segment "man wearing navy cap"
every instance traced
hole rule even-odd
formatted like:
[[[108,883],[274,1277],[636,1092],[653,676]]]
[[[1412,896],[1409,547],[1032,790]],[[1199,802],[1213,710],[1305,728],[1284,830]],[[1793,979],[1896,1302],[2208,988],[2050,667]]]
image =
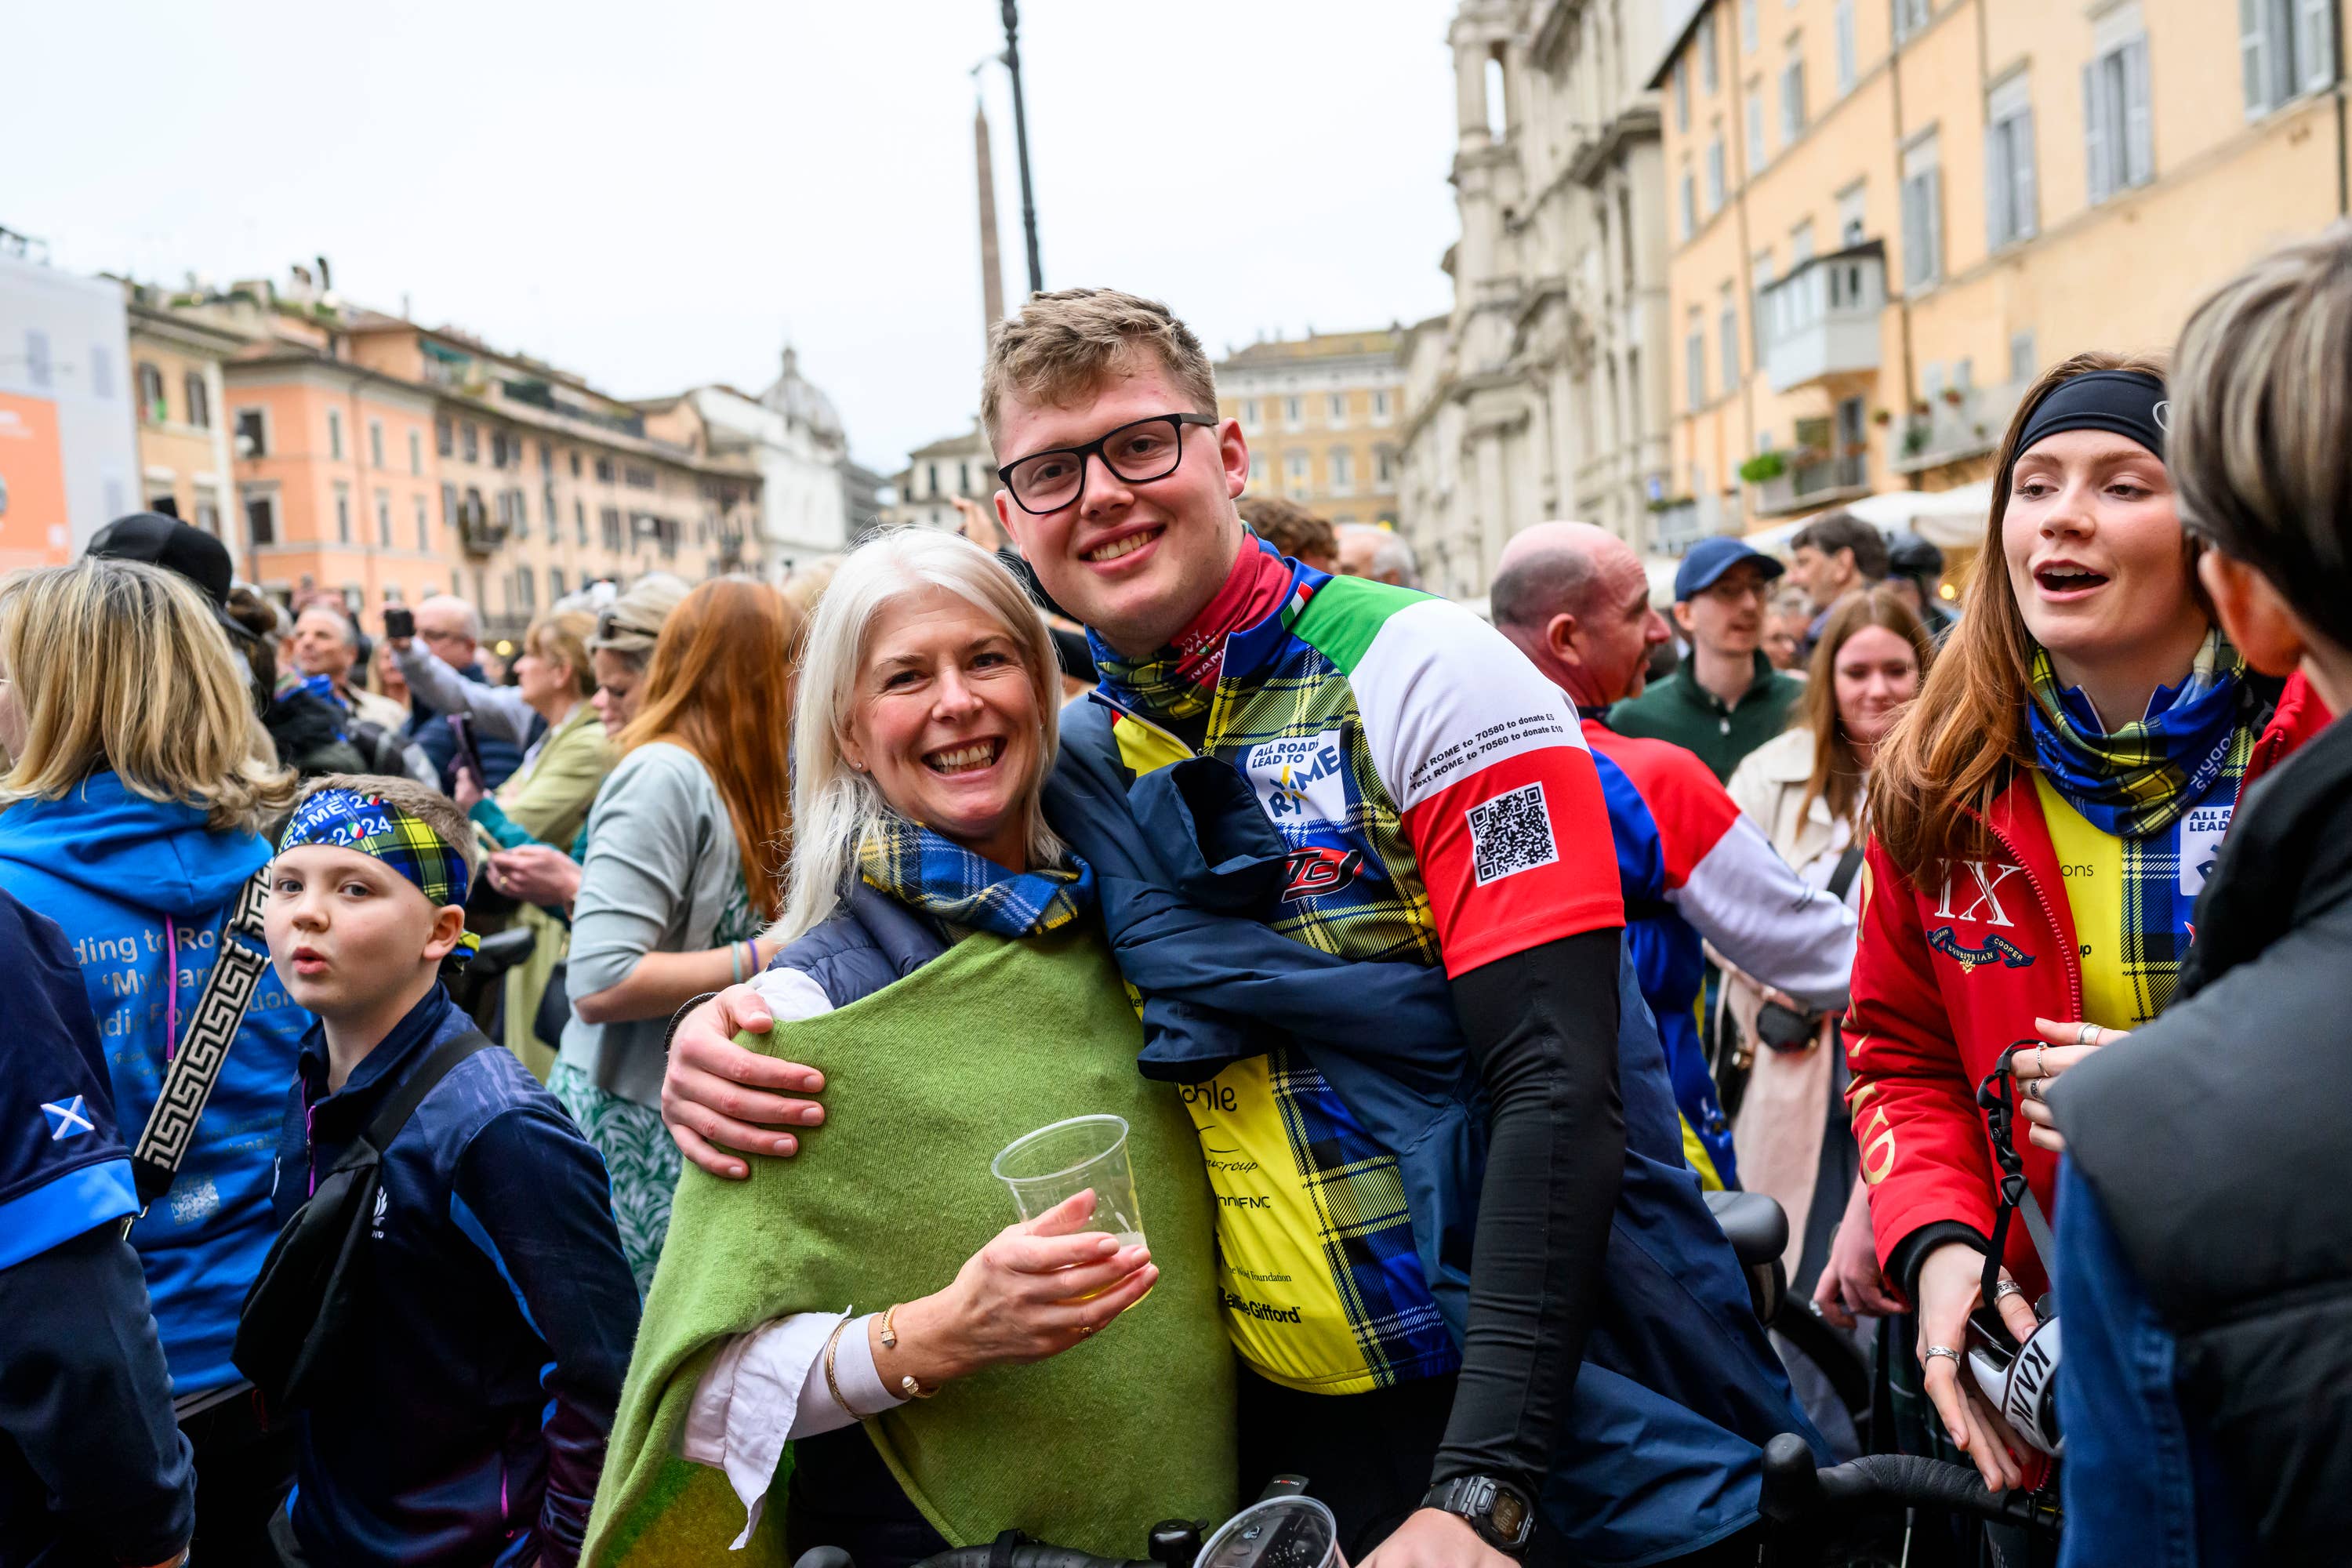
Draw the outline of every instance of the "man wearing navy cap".
[[[1675,574],[1674,617],[1693,647],[1675,673],[1612,709],[1608,724],[1620,734],[1664,740],[1695,752],[1720,781],[1727,781],[1742,758],[1780,731],[1803,687],[1801,679],[1776,670],[1760,647],[1769,584],[1783,574],[1782,564],[1736,538],[1714,536],[1691,547]]]

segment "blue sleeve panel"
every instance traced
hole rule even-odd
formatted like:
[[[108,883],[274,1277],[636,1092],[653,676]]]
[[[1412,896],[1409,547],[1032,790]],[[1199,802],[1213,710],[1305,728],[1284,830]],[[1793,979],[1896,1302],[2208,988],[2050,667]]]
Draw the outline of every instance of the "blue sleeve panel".
[[[133,1215],[138,1208],[131,1163],[116,1148],[117,1157],[69,1168],[39,1185],[0,1205],[0,1268],[10,1268],[101,1224]]]
[[[2058,1197],[2056,1280],[2064,1334],[2057,1400],[2067,1453],[2060,1472],[2066,1521],[2060,1568],[2084,1568],[2128,1562],[2136,1568],[2231,1568],[2254,1560],[2252,1548],[2226,1500],[2225,1484],[2210,1435],[2185,1415],[2175,1384],[2176,1342],[2128,1265],[2095,1193],[2070,1160],[2062,1166]]]
[[[533,1107],[499,1115],[473,1136],[458,1163],[451,1203],[451,1217],[500,1272],[526,1321],[548,1347],[541,1381],[550,1397],[543,1429],[547,1456],[545,1497],[539,1523],[542,1563],[565,1568],[577,1562],[637,1324],[640,1305],[611,1214],[608,1175],[599,1155],[568,1122]]]
[[[0,1512],[10,1536],[0,1551],[9,1561],[47,1560],[41,1537],[61,1543],[61,1559],[160,1563],[189,1542],[194,1520],[194,1480],[190,1449],[173,1421],[172,1389],[138,1257],[109,1221],[0,1270],[0,1322],[5,1322],[7,1349],[0,1363]]]

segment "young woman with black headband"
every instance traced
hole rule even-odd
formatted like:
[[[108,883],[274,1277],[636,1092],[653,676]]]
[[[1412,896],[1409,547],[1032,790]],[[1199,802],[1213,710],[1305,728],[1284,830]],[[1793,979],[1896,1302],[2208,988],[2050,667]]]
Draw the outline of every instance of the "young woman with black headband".
[[[2040,1100],[2052,1078],[2159,1012],[2173,994],[2195,896],[2229,819],[2269,706],[2209,614],[2162,458],[2168,404],[2158,363],[2084,353],[2048,371],[2026,395],[2000,448],[1985,542],[1962,619],[1911,709],[1880,744],[1869,784],[1873,828],[1847,1039],[1853,1075],[1849,1097],[1880,1258],[1914,1309],[1921,1382],[1939,1426],[1994,1488],[2016,1484],[2036,1467],[1961,1366],[1995,1226],[2000,1173],[1975,1092],[2011,1045],[2023,1115],[2016,1141],[2029,1187],[2044,1210],[2052,1206],[2059,1145]],[[2048,1277],[2024,1224],[2009,1225],[1994,1310],[2019,1339],[2031,1332]]]

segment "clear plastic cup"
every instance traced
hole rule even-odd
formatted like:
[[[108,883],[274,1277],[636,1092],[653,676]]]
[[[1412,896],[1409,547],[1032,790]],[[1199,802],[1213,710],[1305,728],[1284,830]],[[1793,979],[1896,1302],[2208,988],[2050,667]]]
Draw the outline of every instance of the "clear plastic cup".
[[[992,1172],[1007,1185],[1022,1219],[1034,1219],[1082,1191],[1092,1189],[1096,1198],[1091,1228],[1116,1235],[1123,1247],[1144,1245],[1145,1237],[1127,1145],[1129,1124],[1118,1115],[1099,1114],[1069,1119],[1037,1130],[1009,1144],[992,1161]]]
[[[1195,1568],[1349,1568],[1338,1542],[1337,1520],[1326,1504],[1305,1496],[1285,1496],[1265,1500],[1239,1511],[1210,1538],[1195,1561]]]

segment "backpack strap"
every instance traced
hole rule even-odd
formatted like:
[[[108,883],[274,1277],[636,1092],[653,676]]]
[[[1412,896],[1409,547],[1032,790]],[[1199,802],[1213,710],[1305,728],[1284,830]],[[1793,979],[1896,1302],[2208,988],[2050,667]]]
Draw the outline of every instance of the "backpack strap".
[[[1825,889],[1832,900],[1843,902],[1864,862],[1865,852],[1865,841],[1858,837],[1852,840],[1834,868]]]
[[[218,956],[163,1077],[155,1103],[131,1154],[140,1213],[171,1187],[189,1147],[197,1123],[225,1067],[226,1056],[252,1001],[260,975],[268,964],[261,918],[267,889],[267,865],[246,882],[223,930]],[[140,1215],[125,1221],[125,1235]]]
[[[479,1028],[471,1028],[440,1043],[408,1074],[373,1115],[362,1134],[366,1143],[381,1154],[441,1079],[466,1059],[494,1044]]]

